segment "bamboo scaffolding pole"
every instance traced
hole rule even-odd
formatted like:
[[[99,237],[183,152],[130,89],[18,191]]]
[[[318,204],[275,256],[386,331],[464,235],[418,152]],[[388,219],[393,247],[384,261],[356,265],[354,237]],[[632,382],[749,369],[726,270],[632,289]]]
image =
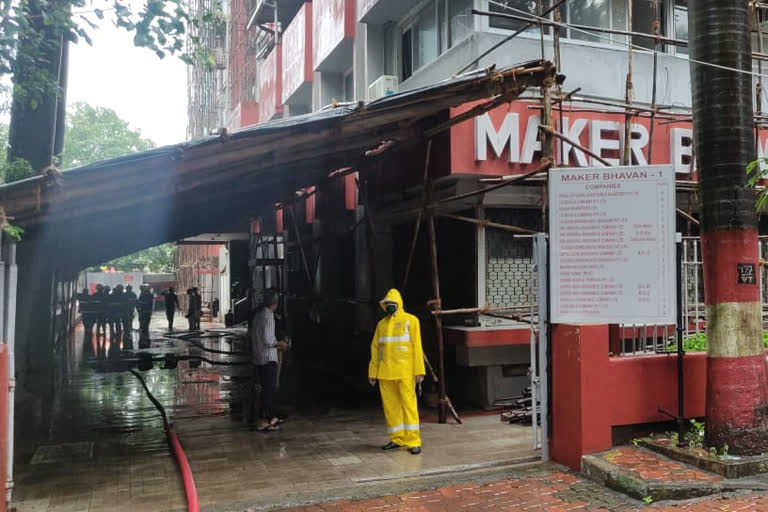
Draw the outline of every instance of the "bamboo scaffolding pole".
[[[536,0],[537,12],[538,18],[539,18],[538,22],[538,26],[540,35],[540,41],[541,59],[542,63],[545,59],[544,34],[544,27],[541,22],[543,17],[543,13],[542,0]]]
[[[542,106],[543,106],[541,123],[547,126],[553,126],[552,105],[552,100],[551,96],[553,80],[548,76],[544,82],[542,88],[542,93],[543,97]],[[554,147],[554,138],[551,133],[545,131],[542,143],[542,157],[556,164],[556,159]],[[547,181],[542,183],[542,202],[541,207],[542,225],[547,225]]]
[[[576,97],[575,94],[581,89],[579,88],[559,98],[553,98],[553,102],[566,101],[593,104],[616,107],[619,108],[630,108],[644,112],[651,112],[650,107],[644,107],[639,104],[629,104],[615,100],[598,99],[589,97]],[[544,98],[541,96],[532,96],[521,96],[519,99],[523,101],[530,100],[534,101],[536,100],[540,101]],[[675,108],[682,108],[682,107],[671,105],[657,105],[656,108],[658,111],[663,110],[667,110]]]
[[[486,102],[476,106],[467,111],[441,123],[434,127],[424,132],[424,137],[430,139],[439,133],[446,130],[463,121],[474,118],[497,107],[502,104],[510,101],[513,99],[507,95],[499,95]]]
[[[611,164],[603,158],[595,153],[569,138],[561,134],[552,128],[552,127],[541,125],[540,124],[539,129],[545,131],[550,131],[552,135],[558,138],[563,140],[571,145],[571,146],[580,150],[586,154],[593,157],[604,165],[610,168]]]
[[[633,55],[632,36],[628,38],[630,44],[627,45],[627,73],[625,81],[625,103],[631,106],[633,98]],[[631,147],[632,133],[632,115],[629,109],[625,111],[623,154],[622,160],[624,165],[631,165],[632,157]],[[628,32],[632,32],[633,25],[632,18],[633,0],[627,0],[627,20]]]
[[[446,423],[447,398],[446,389],[445,364],[443,325],[441,317],[438,315],[434,315],[435,325],[438,348],[438,365],[440,378],[439,385],[439,404],[438,415],[439,423],[443,424]],[[431,211],[427,211],[427,222],[431,262],[431,271],[433,298],[432,303],[436,305],[438,309],[441,307],[441,300],[436,236],[434,216]]]
[[[756,118],[762,115],[762,97],[763,93],[762,76],[762,60],[758,59],[757,61],[758,69],[758,75],[755,93],[755,98]],[[760,28],[759,12],[754,4],[752,4],[753,10],[755,27],[758,31],[757,41],[758,43],[758,52],[763,55],[763,33]],[[758,123],[755,123],[755,148],[759,147],[759,142]]]
[[[546,158],[542,158],[538,167],[531,171],[525,174],[517,176],[504,180],[498,184],[474,191],[445,198],[439,201],[440,204],[465,199],[484,194],[527,179],[537,174],[544,172],[548,172],[553,165],[552,161]],[[431,208],[437,205],[430,205]]]
[[[366,243],[368,252],[369,264],[369,271],[371,282],[371,297],[374,301],[378,296],[378,288],[376,268],[376,239],[375,224],[373,218],[373,207],[369,199],[368,190],[368,183],[367,179],[364,187],[357,178],[355,181],[356,186],[364,205],[364,216],[366,223]]]
[[[672,124],[680,122],[691,122],[692,120],[692,116],[689,116],[684,118],[678,119],[672,119],[659,122],[659,126],[660,125]]]
[[[497,312],[510,311],[517,308],[503,307],[490,307],[486,305],[485,307],[460,308],[448,310],[435,309],[430,313],[434,316],[443,316],[463,314],[481,314]]]
[[[493,228],[510,232],[521,234],[535,234],[535,231],[515,226],[493,222],[485,219],[480,219],[469,217],[445,213],[436,213],[435,216],[464,222],[489,228]]]
[[[661,42],[675,46],[682,47],[688,47],[688,41],[664,36],[657,36],[652,34],[600,27],[568,23],[558,23],[562,26],[582,31],[603,33],[615,35],[622,35],[650,39],[654,39],[658,38]],[[521,15],[483,11],[473,9],[472,12],[479,15],[498,17],[527,22],[534,24],[539,24],[545,26],[554,26],[556,22],[534,19]],[[757,52],[752,52],[752,57],[757,60],[768,60],[768,54]],[[756,31],[762,34],[762,31]]]
[[[461,419],[454,407],[449,397],[446,394],[446,405],[450,411],[452,415],[458,424],[463,424]],[[438,384],[439,380],[429,360],[424,353],[424,361],[427,368],[434,382]]]
[[[415,224],[404,275],[402,283],[401,289],[404,293],[407,284],[419,234],[421,228],[422,216],[423,218],[427,206],[425,201],[422,209],[419,210]],[[432,139],[428,139],[427,143],[424,169],[423,176],[423,186],[425,190],[428,185],[428,173],[431,157]]]
[[[564,112],[567,113],[597,113],[613,115],[624,115],[625,112],[614,110],[595,108],[571,108]],[[685,119],[681,119],[674,117],[671,117],[678,114],[655,114],[656,119],[666,120],[668,125],[675,122],[685,121]],[[633,117],[647,118],[648,119],[654,117],[650,110],[634,109]],[[543,110],[543,105],[532,105],[527,108],[533,110]],[[686,121],[690,122],[690,118]]]
[[[297,244],[299,249],[306,276],[310,286],[313,286],[312,279],[312,274],[309,267],[308,262],[302,241],[301,235],[299,230],[297,221],[295,215],[293,204],[288,209],[289,214],[296,239]]]
[[[560,25],[558,24],[553,27],[553,59],[556,71],[561,71],[560,33]],[[560,129],[562,132],[563,116],[563,101],[582,89],[580,87],[563,96],[561,83],[556,83],[555,86],[558,99],[554,101],[557,105],[559,118],[561,124]],[[564,141],[558,139],[559,145],[559,153],[561,163],[565,162],[567,165],[567,160],[564,154]],[[556,23],[561,23],[561,17],[560,8],[556,8],[553,13],[553,18]],[[553,157],[553,162],[557,163],[557,159]]]
[[[593,26],[568,23],[560,23],[561,26],[582,31],[604,33],[615,35],[620,35],[650,39],[656,39],[655,35],[651,34]],[[520,21],[530,22],[531,18],[520,15],[482,11],[473,9],[473,13],[487,16],[498,17]],[[664,36],[660,36],[661,41],[665,43],[677,46],[688,47],[688,42],[684,40],[672,38]],[[534,20],[534,23],[540,23],[546,26],[552,26],[556,24],[552,21]]]
[[[677,214],[684,218],[689,222],[698,225],[700,224],[700,222],[687,212],[679,208],[676,208],[676,210]]]

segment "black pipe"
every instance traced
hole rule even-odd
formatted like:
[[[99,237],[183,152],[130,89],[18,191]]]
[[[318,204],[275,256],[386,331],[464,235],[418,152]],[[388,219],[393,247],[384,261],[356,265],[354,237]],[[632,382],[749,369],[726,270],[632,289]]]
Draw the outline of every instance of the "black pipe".
[[[153,403],[160,413],[161,415],[165,432],[168,433],[169,431],[169,424],[166,412],[164,408],[160,403],[153,395],[149,389],[145,381],[141,375],[135,370],[131,369],[130,372],[139,380],[151,402]]]

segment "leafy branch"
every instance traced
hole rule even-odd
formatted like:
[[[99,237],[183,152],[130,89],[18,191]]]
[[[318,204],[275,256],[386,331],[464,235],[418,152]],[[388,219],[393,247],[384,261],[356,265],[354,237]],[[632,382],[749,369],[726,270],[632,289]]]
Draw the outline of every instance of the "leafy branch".
[[[47,97],[58,95],[58,78],[42,64],[60,43],[61,37],[70,42],[92,44],[91,34],[103,23],[108,22],[133,34],[134,45],[152,50],[160,59],[170,55],[178,56],[188,64],[208,65],[210,59],[199,33],[211,31],[216,34],[225,34],[227,19],[220,1],[214,2],[213,6],[193,17],[182,0],[147,0],[140,9],[133,8],[129,0],[0,0],[0,79],[4,75],[14,75],[14,100],[28,101],[34,110]]]
[[[746,168],[747,180],[747,187],[755,191],[761,180],[765,178],[768,173],[768,158],[764,157],[749,163]],[[768,188],[764,188],[759,191],[759,195],[756,204],[757,211],[761,211],[765,206],[768,201]]]

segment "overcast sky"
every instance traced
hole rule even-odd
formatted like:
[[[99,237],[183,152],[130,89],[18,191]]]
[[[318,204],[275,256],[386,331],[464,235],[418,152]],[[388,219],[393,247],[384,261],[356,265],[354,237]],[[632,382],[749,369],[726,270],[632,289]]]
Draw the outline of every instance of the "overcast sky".
[[[134,47],[131,35],[105,19],[96,31],[91,31],[93,47],[83,42],[71,46],[67,103],[71,105],[79,100],[93,105],[111,108],[134,129],[139,129],[144,136],[151,139],[159,146],[185,141],[187,116],[186,66],[178,57],[170,56],[160,59],[149,49]]]

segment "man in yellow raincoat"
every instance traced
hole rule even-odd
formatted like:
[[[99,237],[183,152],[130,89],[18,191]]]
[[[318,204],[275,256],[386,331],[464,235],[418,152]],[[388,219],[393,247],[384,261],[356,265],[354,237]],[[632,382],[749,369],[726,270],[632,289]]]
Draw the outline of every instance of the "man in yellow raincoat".
[[[368,375],[371,386],[375,386],[378,380],[389,436],[391,441],[381,448],[387,450],[406,446],[413,455],[421,454],[421,445],[417,399],[415,387],[424,380],[425,370],[418,318],[404,311],[401,294],[395,289],[391,289],[380,303],[387,316],[378,323],[372,341]]]

